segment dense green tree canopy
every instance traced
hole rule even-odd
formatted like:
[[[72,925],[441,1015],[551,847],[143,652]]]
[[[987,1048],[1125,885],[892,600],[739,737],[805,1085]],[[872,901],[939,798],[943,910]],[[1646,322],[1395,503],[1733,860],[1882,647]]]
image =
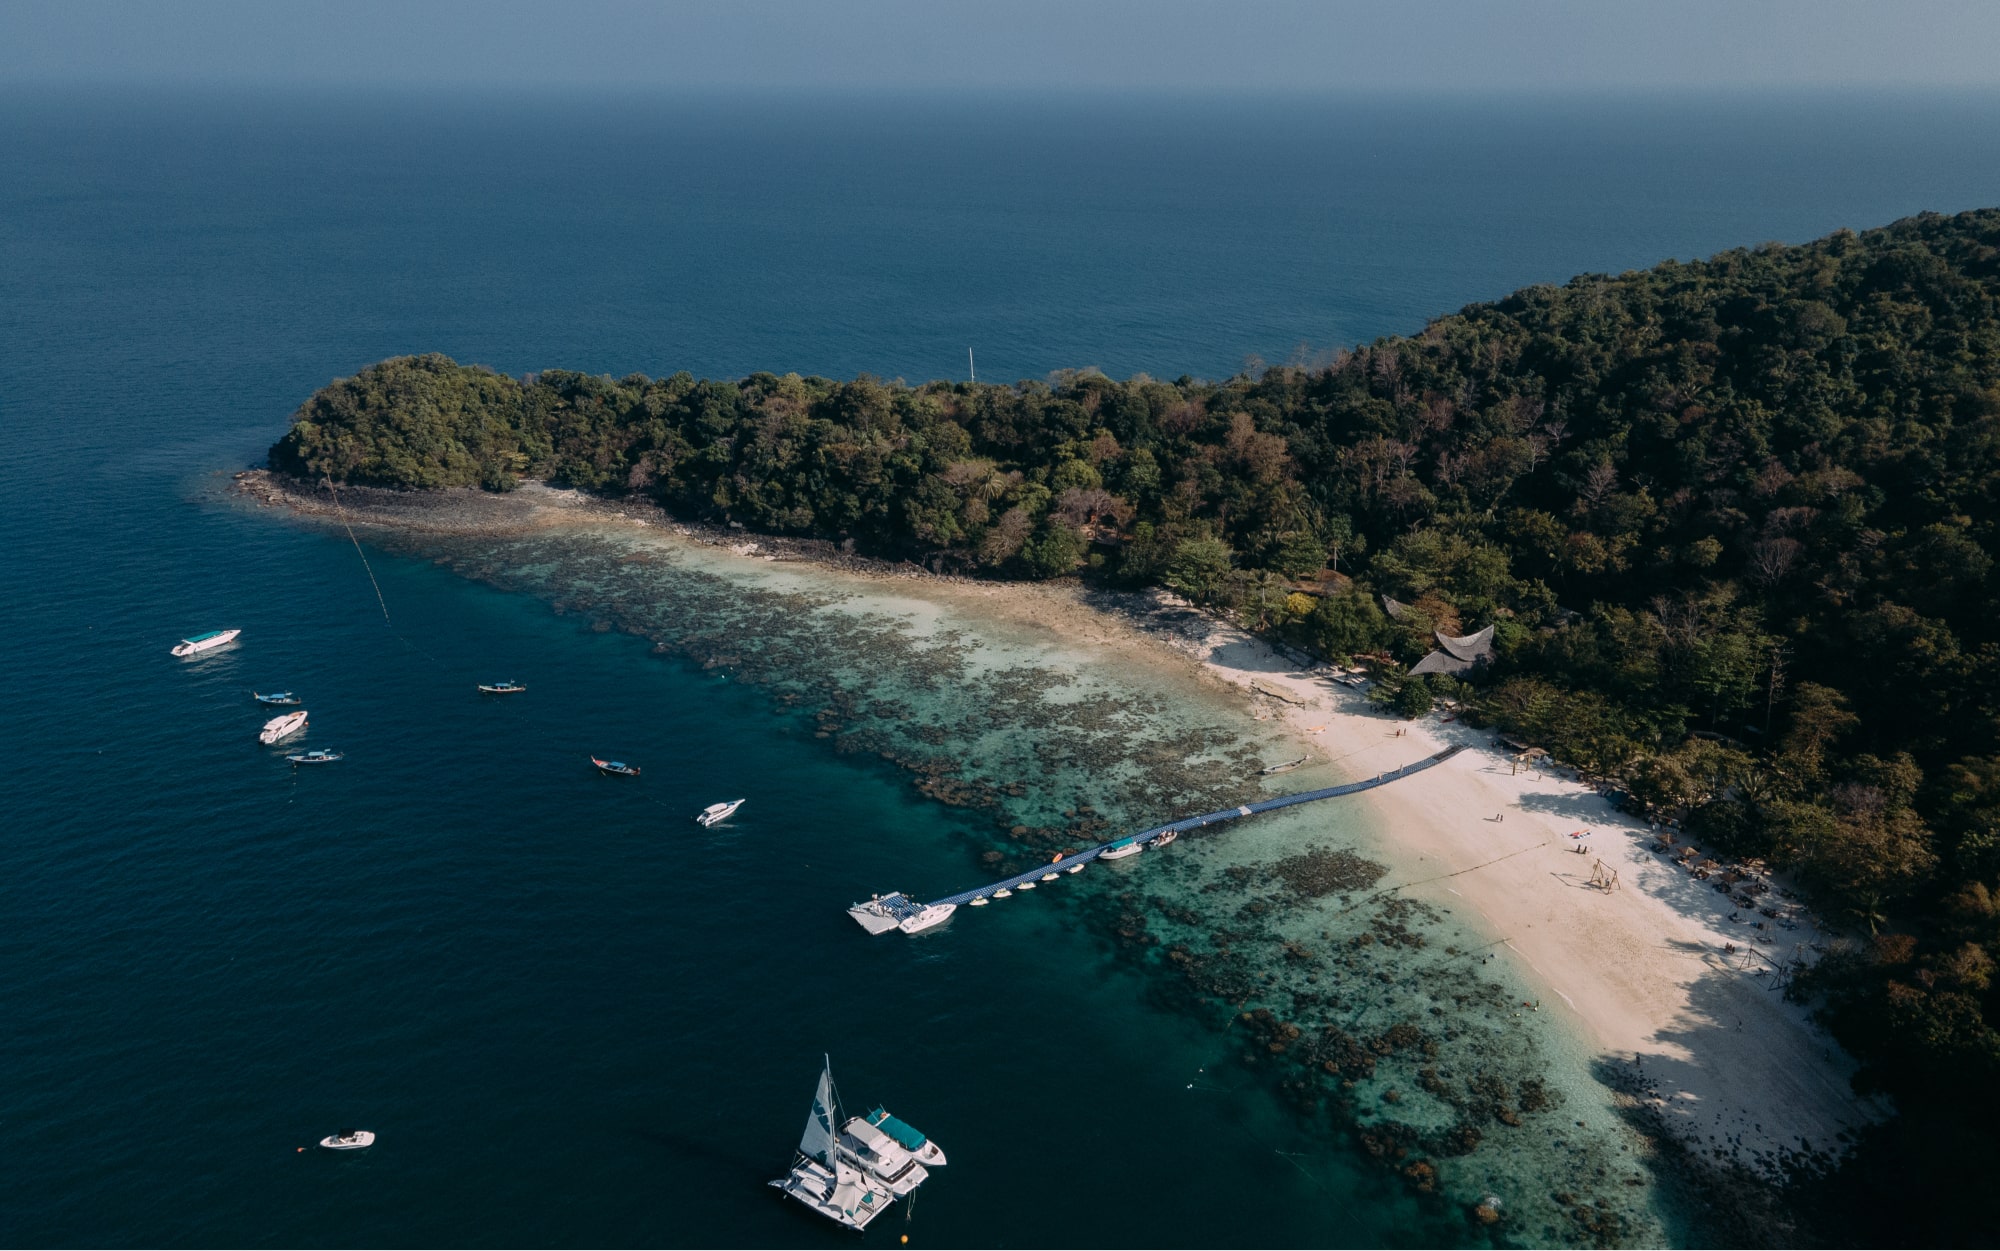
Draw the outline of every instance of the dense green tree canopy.
[[[1991,1109],[2000,1086],[2000,1017],[1990,976],[2000,937],[2000,603],[1993,559],[2000,546],[2000,210],[1911,218],[1883,229],[1526,289],[1340,354],[1323,368],[1276,368],[1215,383],[1073,372],[1010,386],[753,376],[734,382],[550,372],[517,380],[432,355],[385,361],[308,399],[272,458],[297,475],[403,487],[508,486],[523,475],[653,499],[680,516],[835,539],[961,571],[1044,578],[1082,568],[1225,605],[1328,655],[1421,656],[1429,629],[1499,624],[1500,661],[1479,677],[1484,714],[1581,766],[1623,778],[1635,794],[1726,848],[1794,867],[1828,911],[1908,939],[1826,978],[1849,1041],[1887,1084],[1909,1087],[1924,1055],[1943,1060]],[[1401,705],[1420,712],[1433,692],[1413,683]],[[1412,606],[1400,620],[1381,612],[1383,593]]]

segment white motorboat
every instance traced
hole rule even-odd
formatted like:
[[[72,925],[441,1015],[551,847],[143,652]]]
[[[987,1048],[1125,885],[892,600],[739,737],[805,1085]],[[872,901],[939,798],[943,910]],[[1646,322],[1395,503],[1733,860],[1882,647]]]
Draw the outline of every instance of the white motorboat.
[[[879,1187],[869,1175],[853,1163],[850,1152],[843,1150],[834,1130],[839,1114],[832,1086],[829,1060],[819,1079],[807,1124],[788,1175],[769,1184],[817,1213],[848,1228],[862,1230],[895,1201],[895,1192]]]
[[[1032,880],[1017,882],[1015,889],[1019,891],[1026,891],[1036,889],[1037,883]]]
[[[1145,849],[1135,836],[1114,843],[1099,854],[1098,859],[1105,860],[1116,860],[1139,854]]]
[[[991,900],[986,896],[976,896],[968,902],[969,906],[977,907],[982,906],[988,906]]]
[[[306,711],[300,710],[275,717],[265,723],[259,734],[259,741],[266,745],[274,744],[297,733],[306,728],[308,715]]]
[[[320,1140],[319,1147],[331,1150],[351,1150],[364,1149],[373,1145],[377,1135],[372,1131],[349,1129],[343,1129]]]
[[[694,818],[697,823],[705,827],[710,827],[726,819],[745,803],[747,799],[736,800],[712,804],[707,806]]]
[[[1065,872],[1072,875],[1082,872],[1086,866],[1087,862],[1078,862],[1068,867]]]
[[[874,895],[867,901],[852,905],[847,911],[870,935],[878,935],[897,928],[906,919],[917,915],[922,909],[915,901],[901,892],[892,892],[886,895]]]
[[[887,1188],[893,1197],[901,1197],[914,1190],[928,1178],[928,1170],[894,1138],[858,1116],[845,1121],[838,1141],[843,1153],[850,1162]]]
[[[906,934],[914,934],[934,927],[949,919],[956,909],[955,904],[934,904],[921,908],[915,915],[904,917],[897,926]]]
[[[1172,830],[1167,830],[1151,840],[1148,846],[1155,850],[1163,848],[1176,840],[1179,832]]]
[[[996,899],[1001,899],[1011,897],[1013,893],[1011,889],[1006,888],[1002,888],[993,892],[991,898]]]
[[[182,640],[170,650],[174,657],[188,657],[198,655],[223,646],[235,640],[241,634],[239,629],[225,629],[198,634]]]
[[[1043,874],[1040,879],[1041,882],[1050,882],[1058,880],[1060,874],[1053,870]]]
[[[937,1145],[911,1126],[888,1113],[879,1105],[866,1116],[867,1123],[893,1138],[920,1162],[929,1167],[941,1167],[947,1163],[945,1155]]]

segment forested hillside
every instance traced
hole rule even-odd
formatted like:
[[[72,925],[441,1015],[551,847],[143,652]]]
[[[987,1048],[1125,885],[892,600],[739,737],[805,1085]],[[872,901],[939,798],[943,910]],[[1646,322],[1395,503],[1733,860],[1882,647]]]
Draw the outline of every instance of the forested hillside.
[[[2000,210],[1909,219],[1887,228],[1524,290],[1339,355],[1323,368],[1276,368],[1215,383],[1078,373],[1011,386],[754,376],[735,382],[549,372],[517,380],[433,356],[391,359],[313,395],[271,455],[275,467],[301,476],[406,487],[510,486],[523,475],[653,498],[675,514],[791,534],[853,539],[864,550],[992,577],[1086,576],[1172,586],[1331,657],[1382,652],[1407,665],[1428,651],[1433,626],[1456,634],[1495,622],[1499,659],[1466,690],[1385,667],[1385,688],[1412,712],[1438,694],[1464,695],[1495,721],[1628,788],[1714,846],[1795,869],[1827,914],[1877,939],[1812,978],[1840,1035],[1868,1065],[1865,1078],[1935,1106],[2000,1112],[2000,1013],[1991,979],[2000,941],[2000,469]],[[1411,606],[1399,619],[1381,611],[1384,593]]]

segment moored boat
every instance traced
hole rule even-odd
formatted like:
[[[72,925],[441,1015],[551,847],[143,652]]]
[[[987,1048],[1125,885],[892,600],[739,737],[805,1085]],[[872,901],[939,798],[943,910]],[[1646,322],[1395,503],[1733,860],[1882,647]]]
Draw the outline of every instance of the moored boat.
[[[1294,760],[1268,766],[1259,771],[1264,775],[1272,775],[1287,772],[1297,768],[1306,763],[1309,757],[1301,757]]]
[[[1049,882],[1058,880],[1060,874],[1053,870],[1043,874],[1040,879],[1041,882]]]
[[[973,907],[988,906],[991,900],[986,896],[977,896],[968,901],[968,905]]]
[[[877,935],[898,928],[902,921],[919,913],[921,909],[917,902],[902,892],[892,892],[885,895],[873,895],[870,900],[854,904],[847,911],[870,935]]]
[[[363,1149],[373,1145],[377,1136],[371,1131],[351,1129],[343,1129],[320,1140],[319,1147],[331,1150],[350,1150]]]
[[[956,909],[955,904],[933,904],[922,908],[914,915],[903,918],[897,927],[907,934],[914,934],[934,927],[949,919]]]
[[[726,819],[745,803],[746,798],[707,805],[694,819],[699,824],[705,827],[710,827]]]
[[[1086,866],[1087,862],[1080,861],[1069,866],[1064,872],[1073,875],[1082,872]]]
[[[314,749],[301,753],[290,754],[285,758],[294,765],[317,765],[333,763],[344,759],[344,752],[328,749]]]
[[[198,634],[184,639],[171,649],[171,655],[178,657],[187,657],[201,654],[232,642],[240,635],[240,629],[225,629]]]
[[[1033,880],[1026,880],[1016,884],[1015,889],[1019,891],[1026,891],[1036,889],[1037,883]]]
[[[993,892],[991,899],[1002,899],[1011,897],[1014,892],[1010,889],[1004,887]]]
[[[1148,846],[1156,850],[1162,848],[1175,841],[1178,836],[1178,832],[1173,830],[1167,830],[1156,836],[1149,842]]]
[[[479,684],[477,688],[479,692],[486,694],[510,694],[521,693],[526,690],[525,686],[510,680],[506,680],[487,684]]]
[[[1144,849],[1135,835],[1112,843],[1098,855],[1099,860],[1117,860],[1141,853]]]
[[[915,1128],[888,1113],[879,1105],[866,1116],[867,1123],[893,1138],[921,1162],[930,1167],[941,1167],[947,1163],[945,1155],[938,1146]]]
[[[308,715],[304,709],[275,717],[266,722],[258,736],[261,744],[272,745],[306,728]]]
[[[604,775],[636,777],[642,772],[638,766],[630,765],[620,761],[614,761],[597,758],[593,756],[590,761]]]
[[[269,706],[295,706],[302,703],[302,699],[294,693],[289,691],[266,694],[258,693],[253,691],[253,699],[257,702]]]
[[[896,1195],[886,1188],[879,1188],[872,1178],[853,1163],[850,1153],[843,1150],[834,1129],[840,1115],[830,1079],[830,1059],[825,1065],[817,1087],[806,1127],[787,1175],[768,1184],[822,1216],[854,1230],[862,1230],[893,1203]]]

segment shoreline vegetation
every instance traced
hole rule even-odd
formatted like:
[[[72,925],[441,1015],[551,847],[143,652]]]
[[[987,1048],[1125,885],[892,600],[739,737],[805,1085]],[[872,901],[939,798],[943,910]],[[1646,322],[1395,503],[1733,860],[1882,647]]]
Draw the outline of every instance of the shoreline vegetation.
[[[257,471],[236,475],[239,494],[331,524],[441,538],[472,536],[518,542],[553,535],[616,532],[633,525],[670,551],[706,550],[702,570],[803,566],[855,586],[999,626],[1121,672],[1148,670],[1190,680],[1230,716],[1278,725],[1311,763],[1358,777],[1460,742],[1472,749],[1414,786],[1367,793],[1370,824],[1390,833],[1362,851],[1385,862],[1364,875],[1373,897],[1464,917],[1482,942],[1457,958],[1481,971],[1487,958],[1508,963],[1543,1026],[1577,1036],[1593,1059],[1585,1072],[1610,1093],[1602,1106],[1571,1102],[1569,1115],[1622,1117],[1652,1179],[1684,1204],[1727,1196],[1730,1212],[1691,1217],[1702,1230],[1745,1245],[1792,1245],[1813,1222],[1789,1208],[1783,1188],[1830,1171],[1854,1136],[1884,1114],[1883,1100],[1857,1096],[1847,1084],[1855,1065],[1831,1047],[1801,1006],[1785,1001],[1770,961],[1725,914],[1731,906],[1648,849],[1656,836],[1566,770],[1520,768],[1490,732],[1434,717],[1411,723],[1330,678],[1330,670],[1168,592],[1088,588],[1073,580],[1029,585],[955,576],[844,552],[836,545],[682,523],[651,506],[527,482],[517,492],[340,490]],[[1568,1209],[1569,1243],[1642,1246],[1649,1238],[1578,1179],[1548,1188],[1581,1192]],[[1451,1161],[1425,1159],[1426,1144],[1400,1142],[1388,1122],[1346,1125],[1366,1150],[1429,1193]],[[1101,920],[1116,945],[1141,951],[1160,940],[1117,905]],[[1632,888],[1614,895],[1587,890],[1588,867],[1600,861],[1619,866]],[[1565,1105],[1553,1081],[1542,1105],[1525,1099],[1511,1120],[1503,1104],[1492,1130],[1540,1123],[1521,1114]],[[977,803],[967,789],[920,775],[920,789],[949,804]],[[1216,984],[1190,970],[1188,1005],[1201,1016]],[[1338,1060],[1343,1076],[1394,1076],[1349,1056]],[[1590,827],[1592,859],[1577,857],[1566,832]],[[1525,1017],[1529,1001],[1503,998],[1496,1010]],[[1536,1210],[1513,1181],[1517,1220]],[[1256,1028],[1268,1034],[1284,1024],[1260,1008]],[[975,877],[1019,868],[1011,863],[972,870]],[[1523,1092],[1556,1077],[1543,1068]]]
[[[1694,879],[1668,863],[1690,847],[1760,887],[1781,872],[1839,932],[1783,977],[1859,1062],[1854,1091],[1894,1096],[1900,1117],[1862,1140],[1829,1207],[1880,1199],[1905,1239],[1962,1242],[1979,1228],[1978,1181],[2000,1105],[2000,1010],[1991,976],[2000,947],[2000,594],[1991,553],[2000,549],[2000,210],[1982,210],[1632,272],[1528,289],[1303,367],[1255,368],[1226,381],[1113,379],[1089,370],[1009,386],[754,376],[735,382],[548,372],[516,379],[434,355],[391,359],[315,393],[270,455],[273,469],[307,483],[506,492],[531,479],[638,502],[763,543],[782,535],[833,558],[869,555],[984,580],[1082,578],[1105,587],[1163,587],[1295,652],[1366,669],[1385,710],[1493,728],[1561,763],[1644,819],[1614,835],[1609,812],[1590,823],[1619,848],[1623,899],[1663,908]],[[1663,954],[1634,954],[1632,975],[1685,1006],[1688,982]],[[1494,831],[1435,834],[1465,813],[1410,812],[1449,863]],[[1638,1026],[1592,1023],[1609,1050],[1640,1052]],[[1765,1087],[1801,1117],[1831,1094]]]

